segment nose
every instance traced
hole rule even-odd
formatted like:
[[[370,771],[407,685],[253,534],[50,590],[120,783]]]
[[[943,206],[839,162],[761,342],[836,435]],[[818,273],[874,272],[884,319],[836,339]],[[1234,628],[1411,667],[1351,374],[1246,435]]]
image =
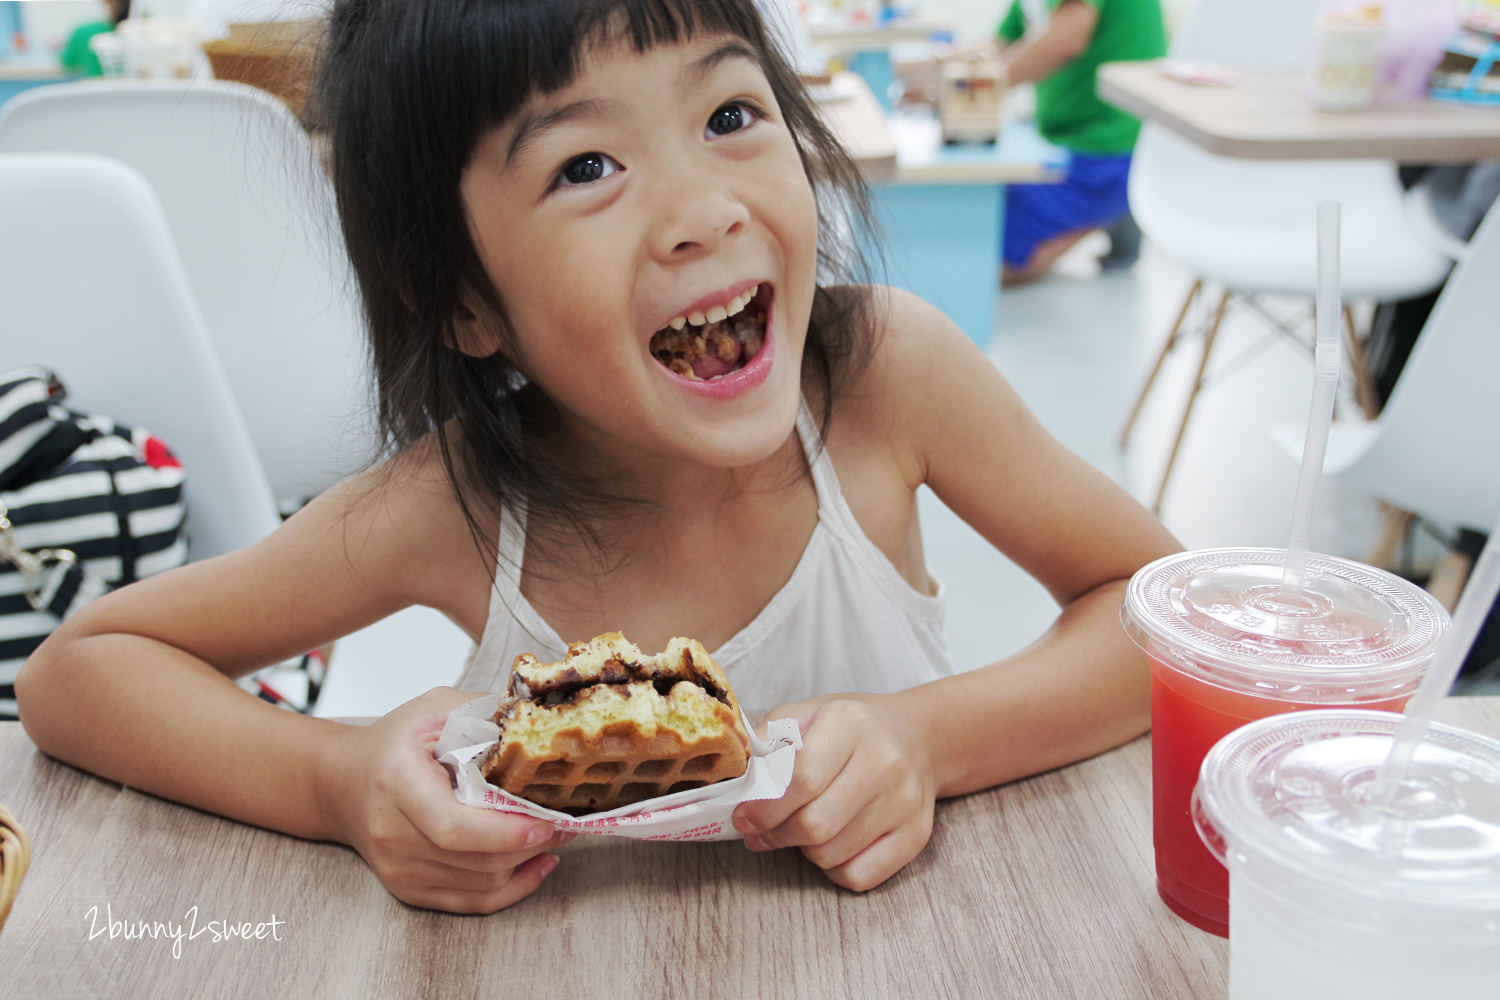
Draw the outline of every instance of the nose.
[[[686,166],[661,177],[656,189],[653,216],[657,220],[651,242],[654,256],[663,262],[685,261],[713,254],[727,241],[745,229],[749,220],[749,209],[736,194],[729,179],[716,175],[708,165],[696,164],[697,170]]]

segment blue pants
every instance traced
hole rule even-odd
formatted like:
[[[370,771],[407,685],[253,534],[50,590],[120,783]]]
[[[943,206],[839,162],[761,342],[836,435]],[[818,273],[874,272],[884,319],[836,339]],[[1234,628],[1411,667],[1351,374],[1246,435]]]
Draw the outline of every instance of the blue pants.
[[[1066,177],[1061,183],[1012,185],[1006,187],[1002,253],[1005,264],[1016,269],[1025,268],[1039,243],[1068,232],[1105,225],[1128,210],[1127,187],[1131,155],[1099,156],[1072,152]]]

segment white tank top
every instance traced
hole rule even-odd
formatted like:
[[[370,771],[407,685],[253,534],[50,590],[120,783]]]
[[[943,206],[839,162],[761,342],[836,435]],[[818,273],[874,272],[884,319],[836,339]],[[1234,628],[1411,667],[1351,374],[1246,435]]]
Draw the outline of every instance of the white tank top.
[[[791,578],[744,629],[711,654],[727,675],[739,699],[752,716],[795,701],[843,691],[890,693],[952,674],[943,628],[945,593],[940,583],[934,596],[918,592],[864,534],[844,500],[833,465],[804,400],[797,419],[798,434],[811,467],[818,503],[818,523]],[[519,579],[525,544],[525,512],[500,519],[498,569],[485,630],[457,685],[465,691],[503,691],[515,656],[528,651],[549,663],[566,657],[566,644],[520,592]]]

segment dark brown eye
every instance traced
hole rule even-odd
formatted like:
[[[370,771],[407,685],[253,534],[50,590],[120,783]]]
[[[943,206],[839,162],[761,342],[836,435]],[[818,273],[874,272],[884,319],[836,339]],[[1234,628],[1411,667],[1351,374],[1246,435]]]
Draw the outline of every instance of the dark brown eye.
[[[722,135],[729,134],[747,127],[752,120],[749,111],[741,105],[731,104],[720,108],[711,115],[707,127],[707,132],[711,135]]]
[[[560,173],[560,182],[566,185],[580,185],[599,180],[621,169],[619,164],[610,157],[602,153],[592,152],[574,158],[563,167]]]

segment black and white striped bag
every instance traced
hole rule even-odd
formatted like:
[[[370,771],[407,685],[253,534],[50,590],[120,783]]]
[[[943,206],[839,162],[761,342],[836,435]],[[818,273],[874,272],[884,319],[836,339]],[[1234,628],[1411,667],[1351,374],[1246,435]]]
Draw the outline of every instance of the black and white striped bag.
[[[31,366],[0,374],[0,579],[0,719],[16,717],[13,682],[22,663],[61,620],[107,590],[183,564],[186,560],[184,470],[167,447],[147,431],[62,407],[66,391],[54,372]]]

